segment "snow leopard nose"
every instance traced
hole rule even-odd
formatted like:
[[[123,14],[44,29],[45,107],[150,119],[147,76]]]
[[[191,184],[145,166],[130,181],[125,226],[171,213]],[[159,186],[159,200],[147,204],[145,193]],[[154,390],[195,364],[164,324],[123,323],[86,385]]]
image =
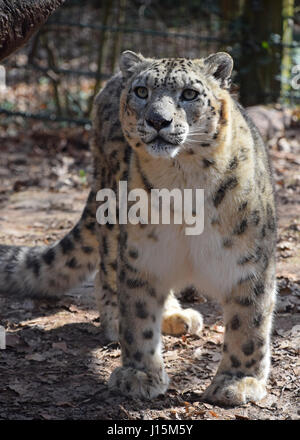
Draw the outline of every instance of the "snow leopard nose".
[[[146,120],[146,121],[151,127],[155,128],[158,132],[162,129],[169,126],[171,124],[172,120],[172,119],[169,120],[164,118],[161,114],[157,113],[151,113],[147,119]]]

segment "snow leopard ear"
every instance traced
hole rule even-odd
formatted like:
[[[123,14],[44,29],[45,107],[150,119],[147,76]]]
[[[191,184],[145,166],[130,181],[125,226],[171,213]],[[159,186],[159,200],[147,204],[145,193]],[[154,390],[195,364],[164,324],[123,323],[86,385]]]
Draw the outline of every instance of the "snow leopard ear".
[[[230,87],[232,68],[233,70],[233,59],[228,53],[224,52],[220,52],[211,55],[204,59],[204,65],[206,68],[206,73],[214,77],[219,83],[221,87],[226,89]]]
[[[121,71],[123,74],[123,76],[127,78],[131,76],[131,75],[134,71],[134,69],[138,64],[142,63],[145,59],[141,54],[137,54],[134,52],[127,50],[122,53],[120,58],[120,62],[119,63]]]

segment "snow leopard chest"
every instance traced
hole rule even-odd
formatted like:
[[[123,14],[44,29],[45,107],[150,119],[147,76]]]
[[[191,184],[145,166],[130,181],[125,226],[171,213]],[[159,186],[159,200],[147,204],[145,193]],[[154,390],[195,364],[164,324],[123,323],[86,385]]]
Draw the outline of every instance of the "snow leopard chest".
[[[143,245],[144,251],[139,262],[141,267],[147,267],[147,271],[154,274],[167,289],[173,289],[177,291],[189,285],[194,285],[199,291],[207,296],[218,299],[225,297],[245,274],[245,268],[236,264],[243,251],[240,247],[229,249],[224,245],[225,236],[217,230],[211,210],[206,209],[204,217],[204,224],[203,231],[196,235],[186,235],[185,231],[186,225],[149,225],[145,230],[145,239]]]

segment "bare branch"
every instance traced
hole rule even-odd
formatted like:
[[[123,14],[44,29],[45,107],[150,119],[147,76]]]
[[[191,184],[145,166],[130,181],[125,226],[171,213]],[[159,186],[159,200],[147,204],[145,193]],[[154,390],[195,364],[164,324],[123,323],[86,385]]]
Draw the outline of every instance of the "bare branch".
[[[36,31],[45,23],[48,18],[57,8],[63,4],[65,0],[0,0],[0,61],[25,44],[35,31]]]

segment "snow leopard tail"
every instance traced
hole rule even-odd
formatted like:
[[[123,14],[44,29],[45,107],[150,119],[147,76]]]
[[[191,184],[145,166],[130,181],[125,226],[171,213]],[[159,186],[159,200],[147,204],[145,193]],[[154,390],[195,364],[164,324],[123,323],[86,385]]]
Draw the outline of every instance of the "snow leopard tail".
[[[0,245],[0,292],[4,294],[15,294],[27,296],[57,296],[82,283],[97,268],[97,264],[99,260],[96,233],[95,198],[95,193],[91,192],[84,210],[79,221],[67,235],[55,244],[48,246],[27,247],[19,246]]]

